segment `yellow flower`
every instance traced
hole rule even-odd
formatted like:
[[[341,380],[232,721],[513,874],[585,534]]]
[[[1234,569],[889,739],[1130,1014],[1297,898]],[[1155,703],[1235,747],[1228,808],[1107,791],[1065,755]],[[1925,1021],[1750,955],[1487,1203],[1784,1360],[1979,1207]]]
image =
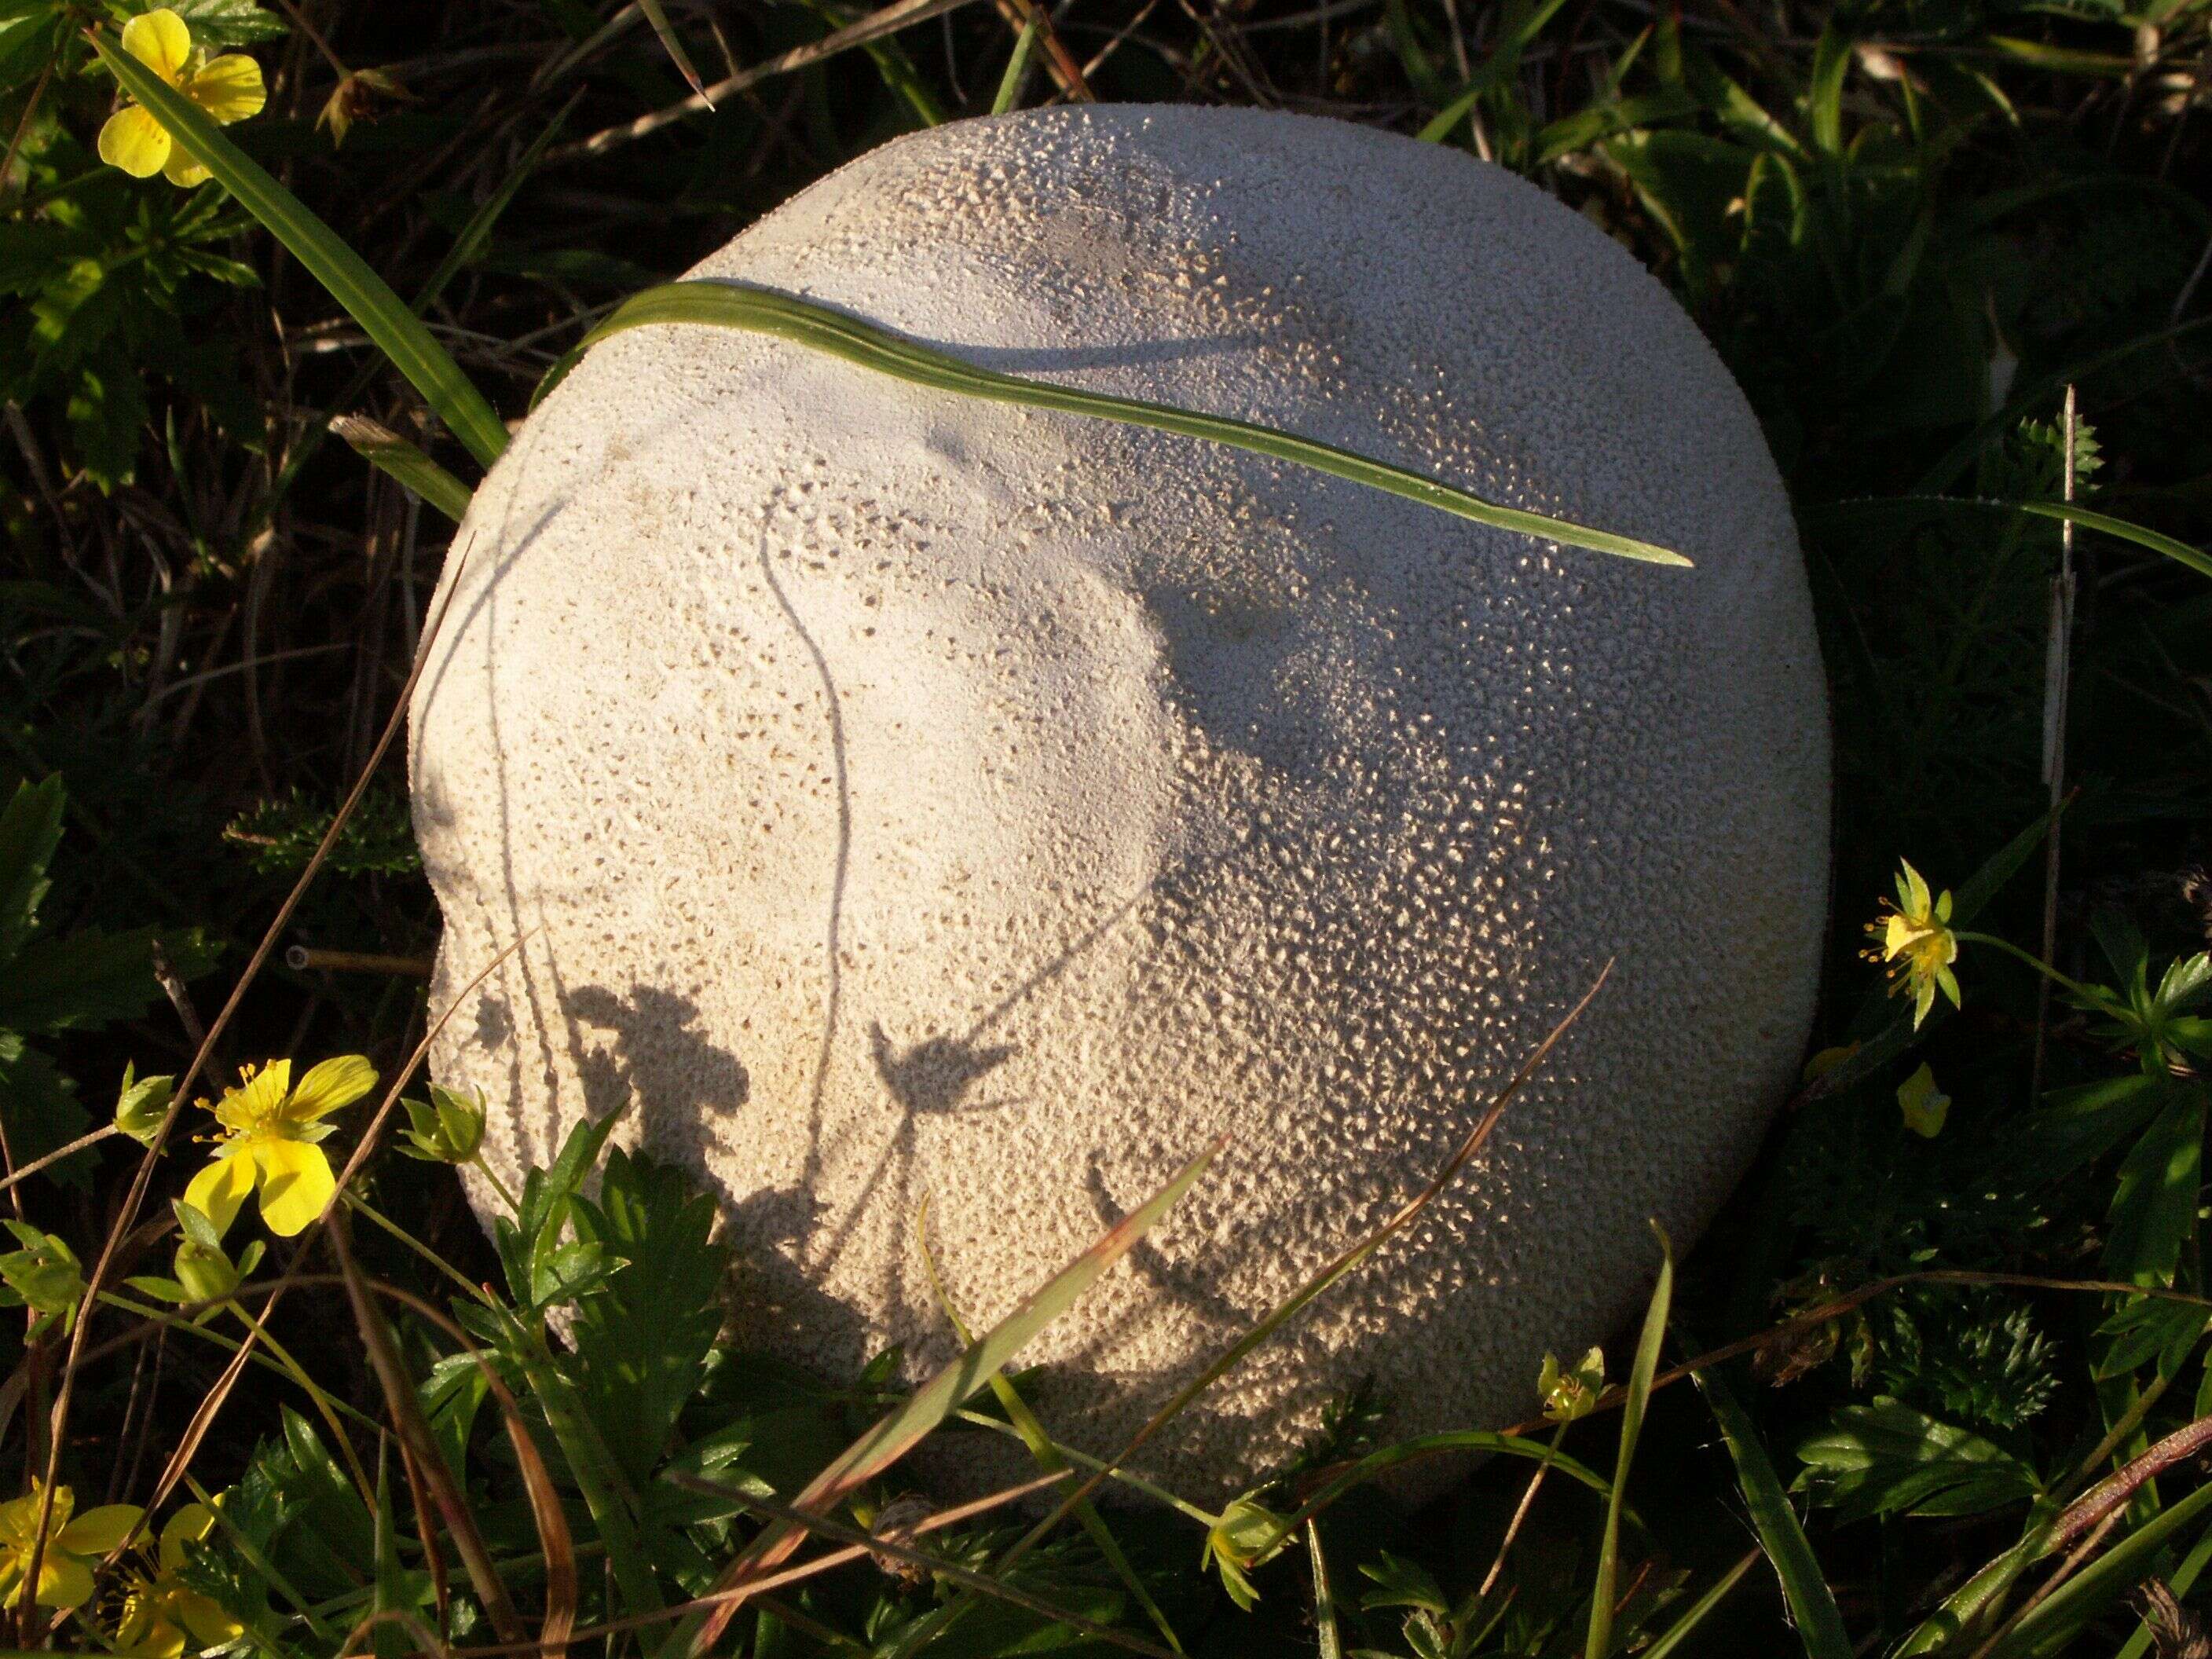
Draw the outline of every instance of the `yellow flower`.
[[[210,58],[192,47],[188,26],[173,10],[163,8],[131,18],[122,31],[122,47],[219,125],[228,125],[259,113],[266,100],[260,66],[244,54],[224,54]],[[98,151],[102,160],[139,179],[161,172],[178,186],[194,186],[209,178],[209,171],[176,143],[157,118],[143,106],[130,104],[110,117],[98,137]]]
[[[1942,1130],[1951,1102],[1949,1097],[1940,1091],[1934,1079],[1931,1067],[1924,1063],[1894,1091],[1906,1125],[1917,1135],[1933,1139]]]
[[[55,1488],[49,1533],[41,1555],[36,1602],[58,1609],[82,1607],[94,1595],[93,1565],[136,1533],[144,1512],[135,1504],[98,1507],[72,1520],[74,1500],[70,1488]],[[29,1494],[0,1505],[0,1604],[14,1601],[30,1565],[42,1505],[43,1488],[34,1477]]]
[[[375,1084],[376,1073],[363,1056],[350,1055],[323,1061],[292,1088],[289,1060],[273,1060],[257,1073],[250,1066],[241,1071],[241,1086],[229,1090],[211,1109],[222,1131],[214,1158],[189,1184],[184,1200],[211,1218],[218,1236],[226,1231],[248,1196],[258,1188],[261,1218],[272,1232],[283,1237],[295,1236],[317,1218],[337,1189],[329,1160],[318,1144],[333,1131],[322,1118],[363,1097]]]
[[[1593,1346],[1572,1369],[1563,1368],[1555,1355],[1546,1353],[1540,1369],[1539,1392],[1544,1401],[1543,1413],[1550,1421],[1565,1425],[1590,1413],[1604,1389],[1604,1359],[1601,1350]]]
[[[1900,861],[1901,870],[1896,879],[1897,903],[1883,900],[1883,911],[1865,929],[1878,943],[1863,953],[1869,959],[1888,965],[1892,994],[1911,994],[1914,1002],[1914,1024],[1917,1029],[1930,1011],[1939,987],[1955,1007],[1960,1004],[1960,991],[1950,965],[1958,957],[1958,939],[1949,925],[1954,897],[1948,890],[1933,898],[1927,883],[1909,862]]]
[[[137,1659],[175,1659],[189,1646],[195,1651],[236,1640],[244,1628],[213,1600],[184,1585],[178,1574],[186,1559],[186,1545],[204,1540],[216,1525],[214,1513],[205,1505],[192,1504],[181,1508],[163,1528],[158,1547],[158,1572],[153,1578],[135,1571],[115,1635],[116,1651]]]

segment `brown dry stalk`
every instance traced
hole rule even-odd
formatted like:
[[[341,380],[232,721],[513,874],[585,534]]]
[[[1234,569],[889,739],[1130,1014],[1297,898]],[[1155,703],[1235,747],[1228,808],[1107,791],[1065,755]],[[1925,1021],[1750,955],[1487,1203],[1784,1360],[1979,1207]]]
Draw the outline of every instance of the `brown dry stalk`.
[[[838,1522],[818,1512],[799,1510],[731,1486],[683,1473],[670,1474],[671,1483],[701,1493],[725,1498],[766,1516],[963,1585],[971,1590],[999,1598],[1112,1644],[1161,1659],[1177,1659],[1169,1649],[1095,1622],[1039,1597],[943,1559],[911,1547],[901,1539],[919,1528],[871,1533]]]
[[[34,1592],[40,1581],[45,1545],[50,1532],[62,1449],[81,1358],[96,1302],[125,1237],[135,1224],[163,1149],[194,1085],[314,878],[320,872],[405,719],[406,711],[455,590],[452,586],[428,623],[391,715],[352,787],[266,931],[173,1092],[167,1109],[146,1151],[89,1275],[79,1306],[52,1413],[40,1512],[33,1530],[20,1612],[27,1630],[35,1623]],[[243,1366],[251,1341],[224,1376],[226,1391]],[[467,558],[471,544],[464,544],[454,553],[456,573]],[[348,1172],[357,1165],[359,1151]]]
[[[621,143],[642,137],[691,114],[709,112],[716,101],[772,77],[803,68],[856,46],[860,46],[972,3],[970,0],[895,0],[893,3],[815,42],[784,52],[733,74],[676,104],[621,125],[604,129],[573,143],[556,148],[546,155],[549,161],[596,155]]]

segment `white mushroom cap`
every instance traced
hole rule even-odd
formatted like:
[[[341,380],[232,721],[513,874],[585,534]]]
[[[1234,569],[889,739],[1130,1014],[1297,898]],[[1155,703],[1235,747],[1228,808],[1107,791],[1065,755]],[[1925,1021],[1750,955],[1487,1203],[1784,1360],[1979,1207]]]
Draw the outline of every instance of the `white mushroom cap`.
[[[579,1116],[637,1102],[623,1134],[712,1183],[745,1259],[751,1337],[835,1371],[901,1341],[917,1372],[957,1350],[914,1243],[921,1201],[953,1297],[972,1324],[998,1319],[1219,1130],[1234,1144],[1157,1236],[1022,1356],[1049,1369],[1039,1407],[1060,1435],[1103,1455],[1249,1323],[1427,1180],[1516,1065],[1610,959],[1613,979],[1478,1160],[1404,1238],[1281,1334],[1137,1461],[1200,1500],[1239,1489],[1300,1443],[1327,1398],[1374,1373],[1398,1434],[1528,1417],[1542,1352],[1580,1352],[1637,1307],[1656,1266],[1648,1217],[1687,1244],[1741,1172],[1793,1073],[1810,1014],[1826,893],[1828,762],[1822,674],[1790,509],[1749,409],[1687,316],[1605,234],[1521,179],[1444,149],[1335,122],[1259,111],[1130,106],[1060,110],[948,125],[887,144],[800,195],[694,271],[805,295],[988,366],[1287,427],[1524,506],[1681,549],[1687,572],[1563,550],[1208,443],[925,391],[764,337],[691,325],[635,330],[597,348],[528,422],[477,495],[446,580],[452,608],[413,706],[415,818],[447,924],[439,990],[453,995],[527,928],[538,931],[463,1004],[434,1054],[441,1079],[487,1090],[495,1168],[546,1159]]]

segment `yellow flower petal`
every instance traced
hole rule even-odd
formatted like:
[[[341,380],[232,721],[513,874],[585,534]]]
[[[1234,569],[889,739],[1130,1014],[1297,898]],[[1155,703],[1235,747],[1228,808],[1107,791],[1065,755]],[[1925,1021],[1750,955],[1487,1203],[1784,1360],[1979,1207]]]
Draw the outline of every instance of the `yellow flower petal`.
[[[378,1074],[364,1056],[355,1054],[329,1059],[311,1068],[293,1093],[283,1114],[289,1122],[307,1123],[359,1100],[374,1086]]]
[[[209,170],[192,157],[180,143],[173,151],[169,162],[163,169],[163,176],[167,181],[181,188],[193,188],[212,177]]]
[[[58,1541],[64,1549],[80,1555],[101,1556],[125,1542],[140,1528],[144,1511],[138,1506],[127,1504],[98,1506],[76,1517],[58,1534]]]
[[[121,39],[124,49],[174,87],[191,54],[189,27],[175,11],[165,8],[152,10],[131,19],[123,28]]]
[[[160,1538],[159,1563],[165,1574],[183,1565],[185,1559],[185,1545],[205,1539],[216,1525],[216,1516],[207,1506],[195,1503],[181,1507],[163,1527]]]
[[[197,1592],[184,1590],[176,1593],[173,1607],[198,1646],[211,1647],[234,1641],[243,1633],[244,1626],[212,1599]]]
[[[45,1553],[40,1573],[40,1582],[36,1600],[39,1604],[57,1608],[75,1608],[90,1600],[94,1588],[91,1571],[83,1562],[50,1548]]]
[[[1922,1138],[1933,1139],[1942,1130],[1951,1101],[1936,1085],[1930,1066],[1923,1064],[1896,1090],[1896,1097],[1907,1127]]]
[[[259,1212],[271,1232],[282,1237],[294,1237],[314,1222],[336,1191],[336,1182],[327,1158],[319,1148],[304,1142],[273,1139],[258,1143],[250,1149],[264,1178]]]
[[[216,123],[226,125],[253,117],[264,108],[266,95],[261,68],[256,60],[241,53],[220,56],[208,62],[182,84],[181,90]]]
[[[96,144],[101,161],[137,178],[147,178],[161,171],[169,158],[173,145],[169,135],[150,112],[136,105],[112,114],[100,131]]]
[[[218,1158],[199,1171],[188,1185],[184,1201],[205,1213],[215,1225],[218,1237],[225,1234],[255,1185],[257,1170],[252,1158],[241,1152],[239,1155]]]

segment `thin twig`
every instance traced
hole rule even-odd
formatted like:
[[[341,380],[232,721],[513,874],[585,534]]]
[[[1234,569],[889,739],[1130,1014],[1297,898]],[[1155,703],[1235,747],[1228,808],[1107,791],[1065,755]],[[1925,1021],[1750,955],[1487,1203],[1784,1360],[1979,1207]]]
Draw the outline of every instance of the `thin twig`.
[[[617,145],[643,137],[691,114],[710,112],[717,101],[769,79],[810,65],[842,52],[972,3],[972,0],[896,0],[894,3],[814,43],[790,50],[728,76],[678,103],[624,124],[604,129],[580,141],[548,151],[548,162],[597,155]]]

